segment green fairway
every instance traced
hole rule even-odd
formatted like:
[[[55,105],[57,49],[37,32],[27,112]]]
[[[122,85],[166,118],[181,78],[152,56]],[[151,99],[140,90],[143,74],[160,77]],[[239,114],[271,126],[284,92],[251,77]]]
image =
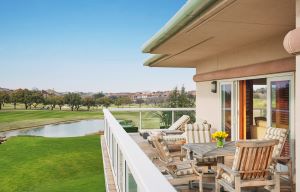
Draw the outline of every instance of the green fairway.
[[[52,110],[54,111],[48,110],[2,110],[0,113],[0,132],[9,130],[34,127],[45,125],[48,124],[68,122],[87,119],[103,119],[103,111],[64,111]],[[160,118],[153,112],[142,112],[142,124],[143,128],[159,128],[160,124]],[[119,120],[132,120],[136,126],[139,126],[139,113],[135,112],[113,112],[113,115]]]
[[[0,145],[0,191],[7,192],[83,192],[105,192],[104,178],[101,151],[99,140],[99,136],[90,136],[70,138],[54,138],[32,137],[22,137],[12,137],[5,143]]]
[[[54,110],[56,111],[46,110],[7,110],[3,111],[0,111],[0,132],[7,130],[23,128],[40,126],[42,125],[56,123],[69,121],[73,121],[87,119],[102,119],[103,115],[102,111],[60,111]]]
[[[145,128],[159,128],[160,126],[160,119],[156,114],[155,112],[143,112],[142,115],[142,127]],[[119,120],[131,120],[134,122],[136,126],[139,126],[139,112],[112,112],[113,115]]]

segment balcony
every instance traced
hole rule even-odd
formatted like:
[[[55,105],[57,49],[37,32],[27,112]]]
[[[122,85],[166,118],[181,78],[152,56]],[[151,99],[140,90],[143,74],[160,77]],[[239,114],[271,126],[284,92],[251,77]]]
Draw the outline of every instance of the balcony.
[[[186,192],[200,191],[197,188],[191,189],[187,185],[177,186],[173,186],[168,180],[168,175],[162,175],[161,164],[159,160],[155,159],[157,152],[150,144],[137,133],[127,133],[116,118],[112,115],[115,112],[138,113],[138,119],[139,129],[143,129],[143,113],[150,112],[155,112],[159,111],[170,112],[173,123],[176,118],[176,113],[186,111],[195,111],[195,109],[187,108],[180,109],[168,108],[169,109],[163,108],[135,109],[117,109],[111,110],[105,109],[103,110],[104,114],[105,126],[104,134],[101,138],[101,143],[103,156],[106,185],[106,191],[111,192],[117,191],[120,192],[152,192],[156,191],[169,192],[181,191]],[[225,158],[225,164],[232,164],[232,157]],[[204,188],[204,191],[211,191],[211,189]]]

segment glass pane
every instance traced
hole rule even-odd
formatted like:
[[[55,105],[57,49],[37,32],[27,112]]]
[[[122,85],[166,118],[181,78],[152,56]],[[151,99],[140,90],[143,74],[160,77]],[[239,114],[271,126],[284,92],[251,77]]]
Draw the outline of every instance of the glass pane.
[[[249,116],[249,122],[251,117],[252,124],[250,127],[251,131],[247,137],[247,139],[260,139],[264,138],[267,125],[267,88],[266,79],[256,79],[255,81],[254,79],[253,90],[253,109],[252,116],[253,117]]]
[[[232,88],[231,84],[224,84],[226,85],[221,85],[221,98],[222,122],[222,127],[229,135],[227,139],[227,140],[231,140],[232,123],[231,119],[232,115],[232,107],[231,109],[232,103]]]
[[[290,83],[289,79],[284,81],[275,81],[271,82],[271,113],[272,111],[271,119],[271,123],[272,127],[283,128],[289,128],[289,108],[290,88]]]
[[[123,174],[124,168],[124,161],[122,152],[119,149],[118,160],[118,183],[120,191],[121,192],[125,191],[123,189],[123,183],[124,183],[123,181],[125,177],[124,176],[124,172]]]
[[[130,171],[129,167],[126,164],[126,172],[127,176],[126,179],[127,177],[126,182],[126,192],[135,192],[139,191],[137,189],[137,185],[135,180],[133,176]]]

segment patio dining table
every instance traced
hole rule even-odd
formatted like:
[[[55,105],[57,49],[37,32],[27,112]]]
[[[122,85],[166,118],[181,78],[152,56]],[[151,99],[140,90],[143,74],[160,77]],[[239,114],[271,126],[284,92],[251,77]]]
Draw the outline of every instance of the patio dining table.
[[[235,141],[230,141],[232,142],[225,142],[223,147],[221,148],[217,147],[216,143],[215,142],[207,143],[187,144],[183,145],[182,147],[182,151],[186,151],[187,154],[189,159],[193,160],[194,159],[213,158],[217,158],[217,163],[224,163],[224,157],[227,156],[234,156],[236,148],[235,143]]]

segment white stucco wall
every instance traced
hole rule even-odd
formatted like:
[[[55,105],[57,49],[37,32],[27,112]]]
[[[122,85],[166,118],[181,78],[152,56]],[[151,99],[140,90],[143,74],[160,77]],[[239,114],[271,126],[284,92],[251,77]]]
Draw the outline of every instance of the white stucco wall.
[[[220,121],[221,116],[220,113],[219,88],[217,92],[218,93],[212,93],[211,90],[211,83],[210,81],[208,82],[200,82],[196,83],[196,121],[200,121],[202,119],[206,120],[210,123],[212,124],[213,131],[221,128]]]

